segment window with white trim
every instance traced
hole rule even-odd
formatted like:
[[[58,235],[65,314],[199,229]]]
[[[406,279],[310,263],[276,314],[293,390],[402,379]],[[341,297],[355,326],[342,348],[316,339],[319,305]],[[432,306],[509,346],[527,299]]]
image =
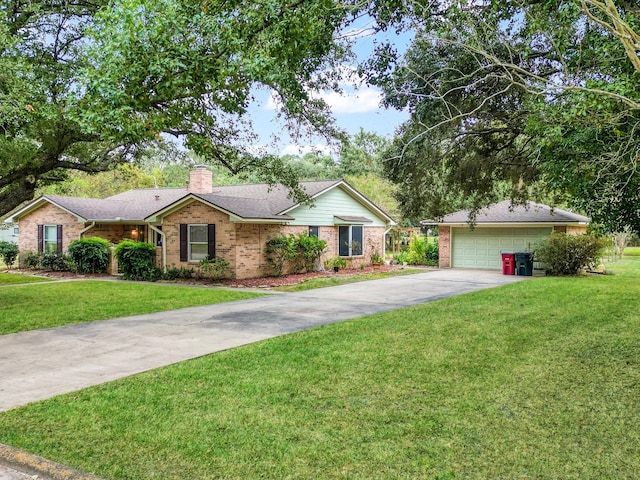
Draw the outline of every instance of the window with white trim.
[[[58,225],[43,225],[43,252],[48,253],[56,253],[58,250]]]
[[[188,224],[188,249],[189,261],[199,261],[208,257],[208,224]]]
[[[349,257],[354,256],[363,256],[363,225],[343,225],[339,227],[339,256]]]

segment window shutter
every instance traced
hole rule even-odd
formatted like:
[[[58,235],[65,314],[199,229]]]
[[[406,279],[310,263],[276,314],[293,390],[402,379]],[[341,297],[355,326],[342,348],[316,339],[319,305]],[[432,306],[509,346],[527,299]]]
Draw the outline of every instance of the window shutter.
[[[208,224],[208,257],[211,259],[215,258],[216,249],[215,248],[215,224]]]
[[[184,262],[188,261],[188,236],[187,232],[188,224],[180,224],[180,237],[179,241],[180,247],[180,262]]]
[[[57,253],[62,253],[63,249],[62,248],[62,231],[63,227],[60,223],[57,226]]]
[[[44,225],[38,224],[37,227],[37,248],[38,252],[43,252],[44,248]]]

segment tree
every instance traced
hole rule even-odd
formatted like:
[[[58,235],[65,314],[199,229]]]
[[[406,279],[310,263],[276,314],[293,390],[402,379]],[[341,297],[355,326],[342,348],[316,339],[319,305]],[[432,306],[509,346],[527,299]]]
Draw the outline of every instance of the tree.
[[[91,172],[110,170],[116,164],[135,160],[144,147],[176,136],[208,163],[224,166],[233,172],[251,171],[270,183],[283,182],[300,196],[294,173],[276,157],[257,157],[250,152],[254,133],[246,119],[253,88],[265,88],[277,95],[282,116],[290,125],[310,127],[327,136],[337,133],[324,102],[311,98],[310,92],[336,87],[336,66],[348,52],[347,44],[334,34],[360,10],[328,0],[272,0],[227,2],[220,0],[119,0],[114,2],[69,0],[63,2],[7,0],[0,5],[0,215],[31,198],[38,187],[62,180],[70,169]]]
[[[361,127],[359,132],[343,141],[340,156],[340,175],[360,175],[372,173],[378,175],[382,174],[382,167],[381,156],[385,148],[390,143],[387,139],[373,132],[367,132]]]
[[[388,48],[379,48],[377,57],[369,63],[371,81],[383,87],[387,105],[409,109],[411,116],[386,158],[386,168],[392,178],[401,178],[420,196],[434,198],[443,185],[458,194],[475,208],[506,195],[517,201],[544,196],[565,198],[611,230],[619,230],[624,224],[640,230],[640,220],[636,207],[638,201],[637,138],[640,89],[637,55],[638,9],[632,2],[594,1],[506,1],[473,2],[430,3],[424,9],[411,12],[418,33],[408,53],[402,59],[394,60]],[[431,209],[432,213],[445,213],[450,201]],[[432,177],[432,182],[419,181],[423,176]]]

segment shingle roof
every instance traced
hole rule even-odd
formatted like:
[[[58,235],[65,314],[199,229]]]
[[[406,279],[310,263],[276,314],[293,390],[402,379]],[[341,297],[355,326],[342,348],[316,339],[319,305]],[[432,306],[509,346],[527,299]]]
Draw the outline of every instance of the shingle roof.
[[[216,186],[211,194],[198,194],[189,192],[187,188],[164,188],[134,189],[103,199],[85,198],[49,195],[41,197],[88,221],[141,221],[185,198],[192,195],[226,211],[243,218],[257,219],[289,220],[293,218],[283,213],[298,204],[288,196],[289,191],[283,185],[275,185],[271,187],[267,184],[248,184],[244,185]],[[311,198],[343,181],[342,180],[301,182],[300,185]]]
[[[511,205],[511,201],[507,200],[489,206],[478,211],[475,220],[476,224],[499,223],[554,223],[558,224],[575,223],[589,223],[591,218],[560,209],[551,207],[533,202],[528,202],[526,206],[515,206]],[[464,210],[444,216],[440,221],[424,221],[421,223],[448,224],[460,224],[468,222],[470,210]]]

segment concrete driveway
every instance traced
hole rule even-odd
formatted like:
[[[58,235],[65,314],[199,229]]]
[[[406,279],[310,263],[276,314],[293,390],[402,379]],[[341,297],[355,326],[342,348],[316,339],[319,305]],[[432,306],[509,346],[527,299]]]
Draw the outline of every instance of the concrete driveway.
[[[523,280],[530,277],[504,276],[497,272],[455,269],[435,271],[294,293],[279,294],[255,299],[115,319],[0,336],[0,412],[32,402],[185,360],[273,337],[339,321],[391,310]]]

